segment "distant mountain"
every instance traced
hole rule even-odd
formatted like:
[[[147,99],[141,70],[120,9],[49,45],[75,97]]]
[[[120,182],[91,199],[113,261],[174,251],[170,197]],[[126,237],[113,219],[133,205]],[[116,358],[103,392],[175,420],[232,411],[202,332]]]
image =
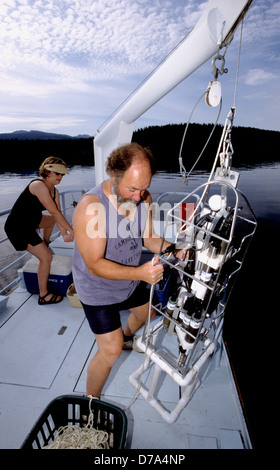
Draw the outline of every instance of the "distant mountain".
[[[72,137],[64,134],[59,134],[36,131],[18,131],[7,134],[0,134],[0,172],[11,171],[23,171],[37,169],[42,161],[50,155],[54,155],[63,159],[69,166],[80,165],[94,165],[94,154],[93,137],[85,136]],[[136,130],[133,134],[132,140],[145,147],[149,147],[155,157],[158,171],[178,172],[179,168],[178,156],[180,152],[187,169],[193,166],[209,138],[214,126],[210,124],[201,124],[191,123],[183,146],[182,139],[187,125],[183,124],[171,124],[163,126],[152,126]],[[233,164],[235,168],[279,161],[280,132],[242,127],[234,127],[232,131],[233,157]],[[222,135],[223,128],[220,124],[215,129],[207,146],[195,166],[196,170],[210,170]]]
[[[33,130],[27,131],[22,130],[18,130],[10,133],[0,133],[0,140],[10,140],[14,139],[21,140],[56,140],[73,139],[77,139],[90,138],[91,136],[85,134],[76,136],[70,136],[65,134],[61,134],[51,133]]]

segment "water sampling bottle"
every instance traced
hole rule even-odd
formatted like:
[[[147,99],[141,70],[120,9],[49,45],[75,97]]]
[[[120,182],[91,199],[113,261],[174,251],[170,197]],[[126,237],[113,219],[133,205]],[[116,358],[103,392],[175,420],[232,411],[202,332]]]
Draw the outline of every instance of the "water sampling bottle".
[[[196,298],[195,297],[194,305],[194,309],[195,311],[191,317],[189,324],[187,327],[186,340],[189,343],[193,343],[195,340],[197,336],[202,320],[202,303],[200,299]]]
[[[170,284],[170,293],[168,301],[166,306],[165,313],[170,314],[168,315],[172,316],[177,302],[178,292],[179,286],[178,282],[179,280],[177,272],[173,272],[171,273]],[[168,318],[164,317],[163,322],[164,327],[168,328],[170,323],[170,321]]]

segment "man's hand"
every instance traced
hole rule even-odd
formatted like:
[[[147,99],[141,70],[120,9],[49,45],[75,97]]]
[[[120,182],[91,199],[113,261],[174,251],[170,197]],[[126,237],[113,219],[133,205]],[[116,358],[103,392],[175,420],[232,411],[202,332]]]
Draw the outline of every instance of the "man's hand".
[[[139,276],[141,279],[149,284],[154,285],[158,283],[162,278],[164,269],[162,264],[159,264],[159,257],[157,256],[150,261],[146,263],[145,263],[137,268],[139,271]]]

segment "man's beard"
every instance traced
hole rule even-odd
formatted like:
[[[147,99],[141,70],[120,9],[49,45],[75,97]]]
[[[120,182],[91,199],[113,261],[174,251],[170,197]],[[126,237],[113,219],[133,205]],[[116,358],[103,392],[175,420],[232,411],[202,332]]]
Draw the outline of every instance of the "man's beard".
[[[139,202],[134,200],[134,199],[129,198],[125,198],[120,194],[118,186],[118,182],[116,179],[112,184],[112,192],[115,197],[116,195],[117,201],[117,203],[120,205],[127,205],[127,209],[129,209],[129,205],[131,205],[134,207],[138,205],[139,203]]]

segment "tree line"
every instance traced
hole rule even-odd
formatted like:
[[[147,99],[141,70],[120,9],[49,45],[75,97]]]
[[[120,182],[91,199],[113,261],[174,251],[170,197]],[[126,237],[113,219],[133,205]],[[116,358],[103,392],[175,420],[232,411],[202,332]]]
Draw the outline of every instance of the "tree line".
[[[37,170],[43,160],[50,155],[54,155],[65,160],[68,166],[78,165],[93,166],[94,160],[93,137],[76,139],[68,138],[41,140],[0,139],[0,171],[32,171]],[[234,127],[232,131],[232,143],[234,152],[232,167],[248,166],[263,163],[279,162],[279,156],[280,132],[243,127]],[[151,149],[156,159],[158,170],[175,172],[179,171],[178,159],[186,124],[170,124],[163,126],[152,126],[134,131],[132,140]],[[212,124],[194,124],[189,125],[182,149],[182,160],[187,171],[190,169],[200,154],[212,130]],[[219,125],[215,130],[196,168],[208,171],[212,166],[222,133],[223,128]]]
[[[183,163],[187,171],[191,169],[204,148],[213,128],[212,124],[189,124],[184,141],[182,141],[186,127],[185,123],[177,125],[169,125],[157,127],[150,127],[138,130],[134,134],[133,139],[141,145],[150,147],[156,159],[158,170],[169,171],[179,171],[179,165],[178,160],[182,143],[182,157]],[[280,142],[280,132],[243,127],[233,127],[231,138],[233,149],[233,155],[232,166],[238,168],[244,166],[249,166],[266,162],[268,163],[280,161],[280,156],[278,150]],[[207,171],[211,169],[215,158],[222,134],[223,126],[217,125],[208,144],[203,153],[195,169]]]
[[[32,171],[37,170],[44,159],[52,155],[61,158],[66,162],[68,166],[79,165],[93,165],[93,138],[72,139],[60,139],[36,140],[6,139],[0,140],[0,172],[8,171],[13,172]]]

